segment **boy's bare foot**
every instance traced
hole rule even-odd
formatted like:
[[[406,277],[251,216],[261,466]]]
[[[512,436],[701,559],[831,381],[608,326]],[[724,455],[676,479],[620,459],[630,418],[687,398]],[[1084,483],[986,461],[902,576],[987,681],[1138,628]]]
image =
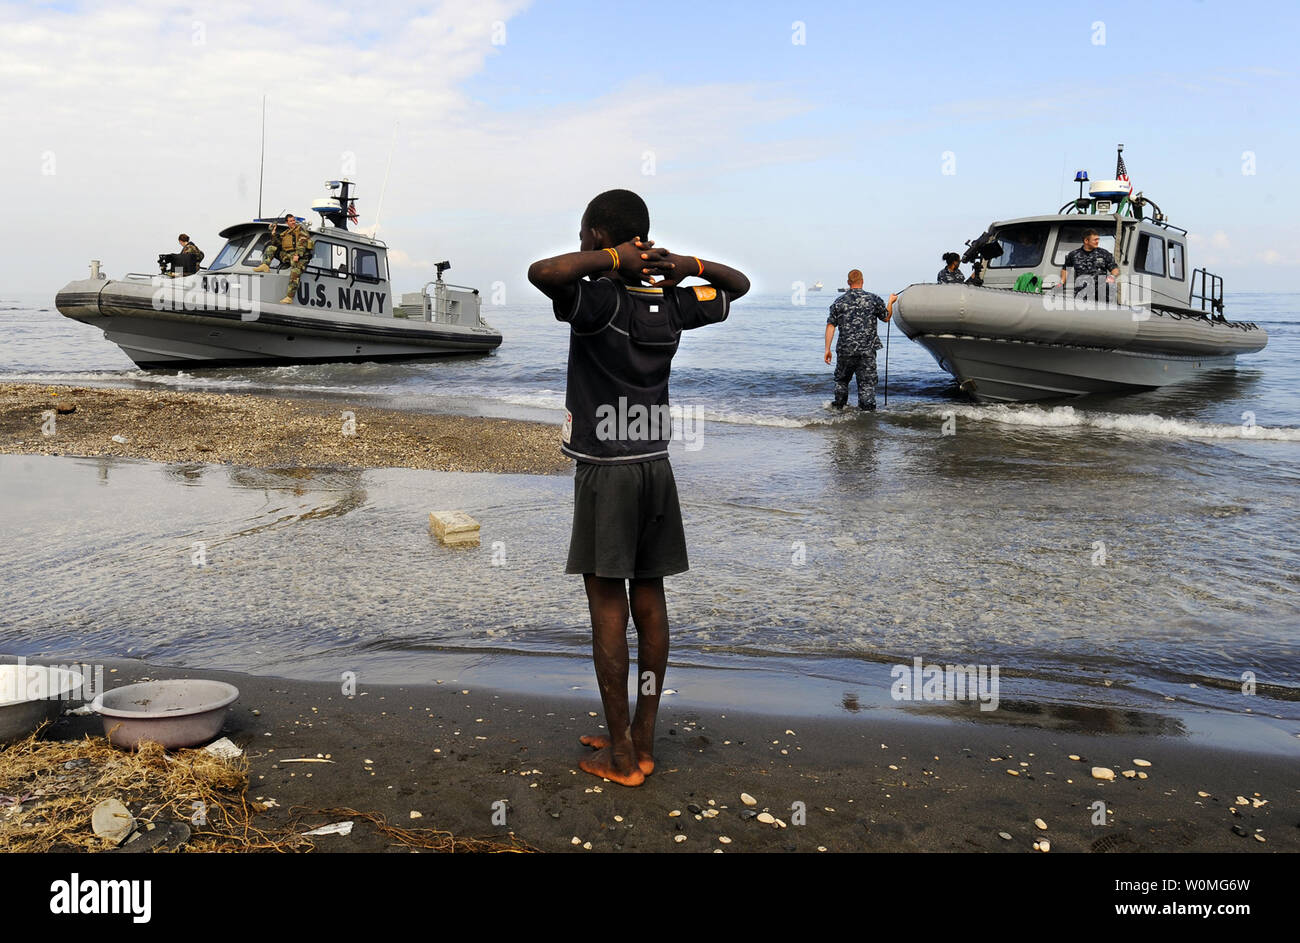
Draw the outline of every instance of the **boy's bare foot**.
[[[637,747],[637,755],[638,767],[644,776],[648,776],[653,773],[655,766],[655,761],[651,752]],[[605,735],[598,734],[596,735],[585,735],[579,738],[582,744],[596,750],[603,750],[610,746],[609,738]]]
[[[638,767],[633,764],[628,771],[621,770],[616,763],[611,748],[607,746],[580,761],[580,767],[585,771],[593,775],[607,779],[625,786],[639,786],[644,782],[645,776]]]

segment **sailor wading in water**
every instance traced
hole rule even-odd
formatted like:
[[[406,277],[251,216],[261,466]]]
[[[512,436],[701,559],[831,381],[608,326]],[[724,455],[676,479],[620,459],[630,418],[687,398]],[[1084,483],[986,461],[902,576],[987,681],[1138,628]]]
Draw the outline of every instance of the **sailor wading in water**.
[[[839,333],[835,354],[834,391],[833,408],[842,409],[847,403],[850,379],[856,375],[859,408],[865,411],[875,410],[875,388],[878,381],[876,353],[882,346],[876,327],[876,321],[888,321],[892,315],[880,297],[863,289],[863,273],[855,268],[847,276],[848,290],[831,304],[825,334],[825,363],[832,363],[831,343],[838,327]]]
[[[656,414],[667,408],[670,367],[682,332],[725,320],[732,301],[749,291],[749,279],[726,265],[670,252],[648,241],[648,210],[640,197],[628,190],[610,190],[593,198],[580,221],[580,250],[533,263],[528,280],[552,300],[556,318],[571,325],[562,452],[576,459],[573,524],[566,573],[583,575],[593,630],[593,657],[605,715],[607,735],[582,736],[581,742],[597,751],[579,764],[588,773],[628,786],[637,786],[654,770],[654,732],[667,663],[669,637],[663,577],[689,569],[678,496],[666,449],[672,432],[661,424],[600,422],[609,412]],[[636,715],[629,719],[627,624],[630,612],[639,639]],[[680,281],[695,276],[707,284],[681,288]]]
[[[287,294],[279,303],[284,304],[292,303],[297,290],[302,273],[311,257],[314,241],[307,229],[301,226],[292,214],[286,214],[285,219],[285,229],[278,232],[278,224],[273,221],[270,225],[271,239],[265,250],[262,263],[253,270],[257,272],[270,272],[269,263],[274,259],[279,258],[281,264],[290,266],[290,279]]]

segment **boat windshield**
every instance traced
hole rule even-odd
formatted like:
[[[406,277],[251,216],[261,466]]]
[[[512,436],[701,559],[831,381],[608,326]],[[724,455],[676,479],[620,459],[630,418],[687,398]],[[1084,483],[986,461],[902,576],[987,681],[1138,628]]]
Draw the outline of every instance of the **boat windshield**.
[[[1115,238],[1113,230],[1104,233],[1097,224],[1077,223],[1062,223],[1059,228],[1053,258],[1054,267],[1064,267],[1066,255],[1072,250],[1082,248],[1084,233],[1091,229],[1098,231],[1099,247],[1113,254],[1114,250]]]
[[[990,268],[1016,268],[1037,266],[1043,259],[1050,223],[1023,223],[1003,227],[997,230],[992,238],[1002,249],[1002,254],[988,262]]]
[[[234,264],[249,241],[250,236],[244,236],[230,241],[226,244],[215,259],[208,267],[209,271],[214,271],[226,268]]]

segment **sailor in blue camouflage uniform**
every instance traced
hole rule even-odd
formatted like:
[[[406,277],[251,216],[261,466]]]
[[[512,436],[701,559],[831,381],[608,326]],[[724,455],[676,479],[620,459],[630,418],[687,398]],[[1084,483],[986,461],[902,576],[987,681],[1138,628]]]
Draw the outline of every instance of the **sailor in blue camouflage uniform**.
[[[1072,271],[1076,299],[1097,301],[1110,300],[1110,286],[1119,272],[1115,258],[1110,252],[1099,246],[1100,238],[1096,230],[1089,229],[1085,232],[1082,247],[1070,251],[1066,256],[1060,275],[1060,282],[1063,288],[1066,284],[1067,271]]]
[[[841,410],[847,403],[850,378],[856,375],[859,408],[868,411],[875,410],[875,388],[878,380],[876,352],[883,346],[878,337],[876,321],[889,321],[890,314],[880,296],[863,290],[863,274],[855,268],[847,276],[849,290],[830,305],[825,336],[825,363],[831,363],[831,342],[838,327],[839,332],[835,362],[835,391],[832,406]]]
[[[960,257],[956,252],[948,252],[943,255],[945,267],[939,271],[936,281],[940,284],[963,284],[966,280],[959,269]]]

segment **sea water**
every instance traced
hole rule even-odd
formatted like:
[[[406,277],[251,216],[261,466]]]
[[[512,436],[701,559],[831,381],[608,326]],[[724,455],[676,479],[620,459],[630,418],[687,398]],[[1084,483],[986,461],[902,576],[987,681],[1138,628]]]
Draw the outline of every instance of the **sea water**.
[[[822,360],[827,294],[795,306],[788,297],[751,297],[734,306],[729,321],[685,335],[672,372],[672,403],[702,418],[696,447],[672,446],[692,569],[667,581],[674,663],[841,685],[889,680],[889,666],[924,661],[984,665],[1065,701],[1133,707],[1178,701],[1213,711],[1300,717],[1300,469],[1300,294],[1241,293],[1228,297],[1230,316],[1266,327],[1270,345],[1227,370],[1152,392],[1039,405],[975,405],[964,400],[925,352],[895,331],[889,338],[888,406],[884,402],[885,350],[876,414],[830,411],[831,369]],[[572,476],[444,475],[410,470],[304,471],[0,455],[5,511],[0,533],[0,647],[13,654],[125,656],[304,677],[326,677],[363,664],[371,680],[411,681],[552,657],[589,674],[590,633],[580,579],[562,575],[572,509]],[[484,308],[506,340],[493,355],[433,362],[140,372],[97,331],[60,317],[46,301],[0,300],[7,355],[0,380],[319,397],[358,412],[369,406],[537,419],[560,424],[568,333],[543,304]],[[428,509],[462,507],[483,524],[478,550],[443,549],[427,534]]]

